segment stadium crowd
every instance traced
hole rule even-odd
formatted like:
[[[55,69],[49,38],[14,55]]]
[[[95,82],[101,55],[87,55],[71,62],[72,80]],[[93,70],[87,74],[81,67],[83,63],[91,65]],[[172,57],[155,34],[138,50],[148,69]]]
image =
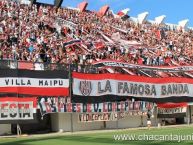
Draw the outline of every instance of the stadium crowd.
[[[9,59],[13,60],[35,62],[62,63],[90,64],[96,61],[105,60],[110,60],[127,62],[133,64],[154,65],[152,66],[163,65],[173,65],[172,61],[181,65],[188,64],[193,64],[193,31],[191,30],[183,31],[183,29],[171,29],[163,24],[159,25],[152,24],[146,21],[142,24],[137,24],[130,19],[124,20],[120,18],[114,18],[113,14],[109,11],[106,15],[102,17],[91,11],[81,12],[65,8],[58,8],[50,6],[22,5],[16,2],[4,0],[0,0],[0,59],[5,60]]]

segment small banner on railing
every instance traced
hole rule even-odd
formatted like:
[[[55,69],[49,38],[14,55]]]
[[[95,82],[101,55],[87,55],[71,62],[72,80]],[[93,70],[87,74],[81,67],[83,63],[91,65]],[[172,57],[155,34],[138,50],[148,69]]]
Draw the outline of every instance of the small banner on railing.
[[[81,122],[87,122],[102,121],[116,121],[122,119],[126,118],[124,117],[133,116],[138,116],[138,115],[142,116],[146,116],[147,114],[147,112],[137,111],[130,111],[128,112],[118,112],[102,113],[82,113],[78,115],[78,121]]]
[[[84,114],[79,114],[78,117],[78,121],[81,122],[87,122],[102,121],[117,121],[118,119],[118,114],[116,113],[82,113]]]
[[[188,104],[186,103],[164,103],[162,104],[157,104],[158,110],[158,118],[169,118],[180,117],[184,117],[186,116],[187,108]]]
[[[102,61],[93,62],[93,66],[94,65],[97,67],[117,67],[128,68],[141,69],[139,68],[146,70],[144,69],[149,70],[160,70],[169,72],[172,71],[170,72],[177,71],[193,71],[193,66],[189,65],[177,66],[154,66],[140,65],[132,64],[119,61],[106,60],[102,60]]]

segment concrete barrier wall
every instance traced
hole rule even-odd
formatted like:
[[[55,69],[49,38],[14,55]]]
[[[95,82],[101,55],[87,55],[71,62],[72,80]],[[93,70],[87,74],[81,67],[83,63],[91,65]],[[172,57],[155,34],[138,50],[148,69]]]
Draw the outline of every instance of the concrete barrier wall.
[[[88,123],[80,122],[78,120],[78,113],[74,113],[73,116],[73,130],[76,131],[91,130],[104,129],[104,123],[100,121],[96,122],[98,121],[94,122],[86,122]]]
[[[11,132],[11,124],[0,124],[0,135],[10,134]]]
[[[64,132],[73,130],[74,131],[94,130],[104,129],[113,129],[132,128],[144,126],[147,126],[147,117],[145,116],[144,115],[141,119],[141,116],[127,116],[124,118],[120,120],[116,121],[107,121],[106,124],[106,128],[103,121],[95,122],[89,122],[85,123],[81,122],[78,121],[78,113],[74,113],[73,112],[72,117],[70,113],[58,113],[56,114],[51,114],[52,127],[52,131],[64,131]],[[155,117],[151,119],[152,121],[152,126],[158,125],[156,123],[156,117]],[[72,125],[71,122],[71,118],[72,120]]]

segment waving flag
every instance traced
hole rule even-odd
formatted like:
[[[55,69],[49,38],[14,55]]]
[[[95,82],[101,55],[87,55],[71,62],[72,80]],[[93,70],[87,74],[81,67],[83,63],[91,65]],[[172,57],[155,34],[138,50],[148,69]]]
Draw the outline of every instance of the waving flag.
[[[116,18],[120,18],[124,20],[125,20],[129,18],[128,14],[130,10],[131,9],[127,8],[125,9],[120,11],[116,14],[115,15],[113,11],[111,11],[115,19]]]
[[[128,13],[130,10],[131,9],[127,8],[123,10],[122,10],[117,13],[118,16],[122,17],[126,15],[128,15]]]
[[[66,41],[63,45],[64,47],[68,47],[76,44],[80,44],[81,42],[81,40],[72,40],[67,42]]]

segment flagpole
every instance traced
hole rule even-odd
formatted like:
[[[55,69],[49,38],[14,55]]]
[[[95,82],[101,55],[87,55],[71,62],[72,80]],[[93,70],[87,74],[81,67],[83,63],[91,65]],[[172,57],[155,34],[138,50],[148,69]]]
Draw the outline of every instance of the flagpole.
[[[18,137],[22,134],[21,128],[20,128],[19,122],[17,121],[17,127],[16,128],[17,128],[17,135]],[[17,59],[16,60],[13,60],[15,64],[16,63],[17,76],[18,76],[18,62]],[[17,98],[19,98],[19,92],[17,91]],[[19,112],[19,110],[18,111]],[[17,89],[18,90],[18,89]]]
[[[71,68],[71,64],[72,65],[70,61],[69,68],[69,91],[70,103],[72,103],[72,75],[71,70],[72,72]],[[70,113],[71,127],[71,132],[73,132],[73,112]]]

